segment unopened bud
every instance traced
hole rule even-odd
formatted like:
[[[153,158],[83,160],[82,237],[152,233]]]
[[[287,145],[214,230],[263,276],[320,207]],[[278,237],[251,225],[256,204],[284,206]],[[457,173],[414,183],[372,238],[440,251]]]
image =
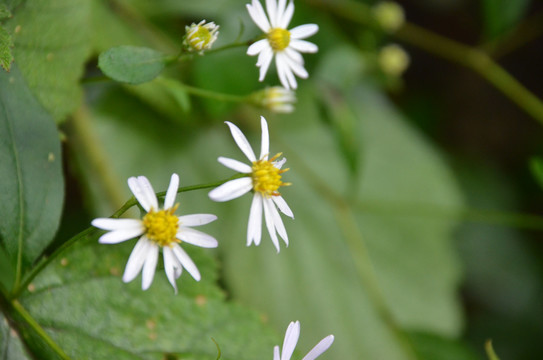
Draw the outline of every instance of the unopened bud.
[[[294,111],[294,104],[296,101],[295,93],[292,91],[279,86],[269,87],[256,92],[250,95],[250,102],[255,105],[279,113],[289,113]]]
[[[398,3],[391,1],[383,1],[374,6],[373,11],[375,18],[379,24],[384,30],[389,32],[393,32],[400,28],[404,24],[405,20],[405,16],[403,8]]]
[[[212,22],[206,24],[206,20],[202,20],[200,23],[196,24],[194,23],[189,26],[185,26],[186,32],[183,43],[184,47],[189,51],[193,51],[203,55],[204,50],[209,50],[218,37],[219,31],[218,33],[219,26]]]
[[[392,76],[400,76],[408,67],[410,62],[410,58],[407,52],[400,46],[396,44],[390,44],[382,48],[379,53],[378,58],[379,65],[383,71],[385,73]]]

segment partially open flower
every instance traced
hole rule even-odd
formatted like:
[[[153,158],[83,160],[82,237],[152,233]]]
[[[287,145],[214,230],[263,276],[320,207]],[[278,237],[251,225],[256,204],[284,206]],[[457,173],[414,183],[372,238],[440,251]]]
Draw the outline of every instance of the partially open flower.
[[[250,98],[250,102],[255,105],[278,113],[290,113],[294,111],[294,104],[296,100],[295,92],[284,88],[280,86],[273,87],[269,87],[251,94]]]
[[[202,20],[200,23],[196,24],[194,23],[189,26],[185,26],[186,32],[183,43],[184,47],[189,51],[194,51],[202,55],[205,50],[209,50],[217,39],[219,32],[218,33],[219,26],[212,22],[206,24],[206,20]]]

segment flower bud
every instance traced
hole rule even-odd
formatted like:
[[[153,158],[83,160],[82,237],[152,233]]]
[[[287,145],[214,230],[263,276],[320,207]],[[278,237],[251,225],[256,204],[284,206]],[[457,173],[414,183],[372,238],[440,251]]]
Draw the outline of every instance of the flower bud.
[[[377,22],[384,30],[389,32],[393,32],[400,28],[404,24],[405,20],[405,16],[403,8],[398,3],[391,1],[384,1],[379,3],[373,7],[373,13]]]
[[[408,67],[410,62],[410,58],[407,52],[400,46],[396,44],[391,44],[383,47],[380,51],[378,57],[378,62],[383,72],[389,75],[394,76],[400,76]]]
[[[201,55],[205,50],[209,50],[218,37],[219,31],[218,33],[219,26],[214,24],[214,21],[206,24],[206,20],[202,20],[201,22],[197,24],[193,23],[189,26],[185,26],[186,32],[183,43],[184,48],[192,52],[197,52]]]
[[[290,113],[294,111],[294,104],[296,101],[295,92],[279,86],[274,87],[268,87],[262,90],[256,92],[250,95],[249,100],[254,105],[265,108],[274,112],[281,113]]]

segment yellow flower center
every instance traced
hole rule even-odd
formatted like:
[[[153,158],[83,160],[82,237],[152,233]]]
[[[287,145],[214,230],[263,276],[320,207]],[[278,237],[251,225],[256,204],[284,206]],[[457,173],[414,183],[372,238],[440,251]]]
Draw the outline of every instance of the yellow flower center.
[[[152,209],[143,217],[143,224],[145,228],[145,235],[160,246],[170,246],[181,241],[175,237],[179,226],[178,224],[179,220],[177,216],[173,215],[179,205],[175,205],[174,207],[166,210],[155,211]]]
[[[253,190],[261,193],[262,195],[268,197],[281,195],[277,191],[280,186],[288,186],[292,184],[288,183],[281,182],[281,174],[289,170],[289,169],[280,170],[274,166],[272,162],[282,155],[279,153],[269,160],[258,160],[253,162],[252,169]]]
[[[274,51],[281,51],[287,48],[290,42],[290,33],[288,30],[280,28],[273,28],[267,33],[267,38],[271,46]]]

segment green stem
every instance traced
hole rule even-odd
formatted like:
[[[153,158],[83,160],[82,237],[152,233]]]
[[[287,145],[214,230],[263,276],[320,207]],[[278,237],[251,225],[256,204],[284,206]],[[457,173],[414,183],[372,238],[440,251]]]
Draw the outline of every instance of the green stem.
[[[181,83],[178,83],[189,93],[199,96],[209,98],[220,101],[233,102],[243,102],[247,101],[247,96],[235,95],[220,93],[195,87]]]
[[[418,47],[430,53],[473,70],[484,78],[526,112],[538,121],[543,124],[543,102],[520,83],[499,65],[486,53],[479,49],[468,46],[410,23],[406,22],[399,30],[392,35],[405,42]],[[368,5],[350,0],[337,1],[325,0],[305,0],[312,4],[322,7],[340,16],[360,24],[374,27],[375,23],[371,15],[371,9]]]
[[[17,300],[10,301],[5,295],[5,289],[0,289],[0,308],[8,321],[9,321],[10,327],[15,328],[21,337],[24,343],[34,355],[40,357],[45,354],[39,353],[36,351],[43,351],[39,344],[36,344],[36,338],[28,332],[31,331],[40,338],[43,342],[42,346],[45,345],[49,347],[60,359],[67,360],[71,360],[65,353],[54,341],[37,322]]]
[[[50,256],[45,258],[32,269],[25,278],[19,287],[15,287],[10,299],[17,299],[24,290],[39,273],[63,252],[77,242],[81,241],[83,239],[91,237],[98,229],[92,226],[72,237],[56,249]],[[223,184],[231,180],[247,176],[247,174],[237,174],[229,178],[211,183],[179,187],[177,193],[187,192],[197,190],[214,188]],[[138,204],[137,200],[133,197],[132,197],[122,205],[115,213],[110,216],[112,218],[118,218],[132,207]],[[166,191],[156,193],[157,198],[162,198],[166,195]]]

